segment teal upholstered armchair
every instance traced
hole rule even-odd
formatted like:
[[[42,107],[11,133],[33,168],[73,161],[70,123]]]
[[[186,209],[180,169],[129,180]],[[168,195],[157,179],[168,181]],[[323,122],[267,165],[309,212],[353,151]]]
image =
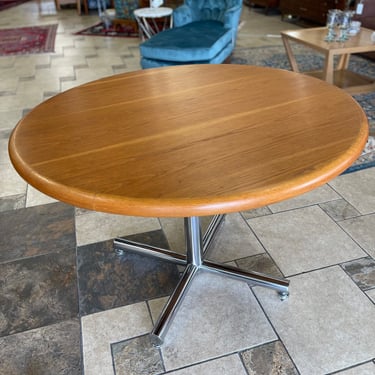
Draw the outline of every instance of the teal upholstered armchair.
[[[114,0],[114,4],[116,11],[116,15],[118,18],[135,20],[134,14],[134,10],[138,8],[139,6],[139,1],[137,0]]]
[[[184,5],[176,8],[173,14],[175,28],[161,32],[140,45],[142,68],[148,68],[162,66],[183,64],[210,63],[221,63],[227,59],[234,49],[242,7],[242,0],[185,0]]]
[[[111,20],[115,28],[119,26],[130,31],[134,32],[138,32],[138,25],[135,18],[134,14],[134,10],[144,5],[142,0],[113,0],[114,7],[116,12],[115,17]]]

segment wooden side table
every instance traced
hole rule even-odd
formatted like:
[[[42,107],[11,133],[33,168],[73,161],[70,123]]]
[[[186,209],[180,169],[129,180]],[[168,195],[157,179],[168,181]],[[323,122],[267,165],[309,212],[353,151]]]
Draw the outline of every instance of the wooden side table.
[[[282,31],[281,35],[292,70],[296,72],[300,71],[294,54],[291,42],[304,45],[317,51],[324,55],[325,61],[323,71],[302,72],[303,73],[322,79],[331,84],[334,84],[352,94],[370,92],[375,89],[375,80],[358,73],[353,72],[348,69],[350,55],[354,53],[361,53],[375,51],[375,44],[371,39],[372,35],[374,31],[363,27],[357,35],[351,36],[346,42],[330,42],[324,41],[328,30],[324,27],[317,27],[298,30],[292,30]],[[336,67],[334,65],[335,56],[341,57]]]

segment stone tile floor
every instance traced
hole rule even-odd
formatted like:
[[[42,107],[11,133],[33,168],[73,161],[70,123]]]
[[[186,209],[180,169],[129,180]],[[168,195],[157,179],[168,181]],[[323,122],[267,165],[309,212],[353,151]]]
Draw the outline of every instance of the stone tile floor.
[[[340,176],[328,184],[302,196],[260,209],[228,215],[208,255],[210,259],[289,278],[291,282],[289,299],[282,302],[274,291],[203,272],[198,274],[161,348],[152,347],[148,334],[178,280],[180,268],[133,254],[115,254],[111,240],[118,235],[180,251],[184,246],[182,221],[178,219],[152,219],[116,216],[77,209],[50,199],[26,184],[12,168],[7,152],[9,134],[19,119],[38,103],[64,90],[103,76],[139,69],[138,38],[107,38],[74,36],[74,32],[98,22],[97,14],[79,17],[74,9],[65,9],[55,14],[52,3],[31,1],[0,13],[0,28],[58,23],[55,53],[36,55],[0,57],[0,373],[6,375],[31,374],[82,374],[88,375],[153,374],[205,375],[222,373],[227,375],[302,374],[375,374],[375,168]],[[279,15],[267,16],[244,7],[237,45],[241,47],[280,45],[279,30],[298,26],[281,22]]]

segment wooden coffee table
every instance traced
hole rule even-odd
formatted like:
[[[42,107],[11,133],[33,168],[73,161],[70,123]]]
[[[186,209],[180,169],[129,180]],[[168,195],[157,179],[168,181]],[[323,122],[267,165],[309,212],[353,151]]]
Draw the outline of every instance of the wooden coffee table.
[[[371,36],[374,30],[363,28],[356,36],[350,36],[350,40],[343,42],[326,42],[325,37],[328,30],[324,27],[318,28],[310,28],[298,30],[281,31],[282,38],[292,70],[299,73],[299,69],[295,57],[293,53],[293,49],[290,42],[295,42],[309,47],[320,52],[324,55],[325,59],[324,67],[323,71],[303,72],[306,74],[322,79],[331,84],[334,84],[352,94],[369,92],[375,90],[374,79],[348,70],[349,59],[351,54],[375,51],[375,43],[371,41]],[[334,56],[341,56],[335,68]]]
[[[189,65],[145,70],[105,78],[64,92],[39,105],[20,121],[11,136],[9,144],[10,157],[16,169],[25,180],[39,190],[59,200],[83,208],[117,214],[159,217],[185,217],[186,255],[119,239],[115,240],[115,248],[159,257],[187,267],[152,332],[155,343],[161,343],[188,287],[198,270],[208,270],[275,289],[283,299],[288,295],[288,281],[215,263],[204,259],[204,255],[225,213],[256,208],[290,198],[318,187],[342,172],[354,162],[365,145],[368,133],[367,117],[353,98],[338,88],[307,76],[283,70],[237,65]],[[200,216],[215,215],[203,238],[200,229]]]

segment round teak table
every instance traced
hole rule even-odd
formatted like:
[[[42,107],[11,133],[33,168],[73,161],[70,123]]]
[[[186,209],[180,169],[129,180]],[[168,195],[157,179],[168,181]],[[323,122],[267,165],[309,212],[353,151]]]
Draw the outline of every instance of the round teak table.
[[[253,272],[247,272],[205,260],[204,255],[225,213],[255,208],[290,198],[318,187],[339,174],[353,163],[364,147],[368,134],[368,126],[365,114],[353,98],[341,90],[320,80],[296,73],[268,68],[237,65],[189,65],[139,71],[113,76],[83,85],[60,94],[39,105],[20,121],[11,136],[9,146],[10,157],[16,169],[25,180],[39,190],[61,201],[87,209],[126,215],[185,218],[186,256],[120,239],[115,240],[115,247],[163,258],[187,266],[176,289],[170,298],[152,332],[155,343],[161,343],[187,289],[198,270],[205,269],[276,289],[283,298],[288,294],[288,281]],[[199,216],[215,215],[205,235],[201,236]]]

